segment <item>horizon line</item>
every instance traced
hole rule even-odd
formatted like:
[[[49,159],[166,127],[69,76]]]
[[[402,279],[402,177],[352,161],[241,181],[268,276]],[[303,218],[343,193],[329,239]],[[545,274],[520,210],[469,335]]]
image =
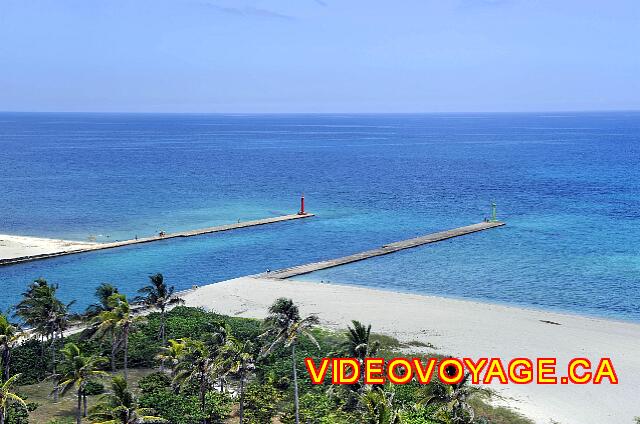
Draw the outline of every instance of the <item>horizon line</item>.
[[[525,111],[521,110],[507,111],[417,111],[393,112],[383,112],[333,111],[329,112],[295,111],[268,112],[260,111],[235,111],[213,112],[177,111],[101,111],[89,110],[85,111],[73,110],[56,111],[54,110],[35,110],[31,111],[23,110],[0,110],[1,114],[106,114],[127,114],[150,115],[263,115],[435,115],[458,114],[517,114],[558,113],[639,113],[640,109],[551,109],[549,110],[535,110]]]

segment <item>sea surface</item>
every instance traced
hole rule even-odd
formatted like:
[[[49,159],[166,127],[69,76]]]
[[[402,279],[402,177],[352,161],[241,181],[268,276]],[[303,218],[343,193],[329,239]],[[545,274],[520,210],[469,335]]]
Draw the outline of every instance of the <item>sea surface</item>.
[[[502,303],[636,321],[640,321],[640,112],[602,113],[359,115],[190,115],[151,114],[0,114],[0,233],[61,238],[106,241],[195,228],[297,212],[301,192],[315,218],[35,262],[0,268],[0,310],[6,310],[34,278],[43,277],[59,284],[61,296],[79,310],[91,302],[96,285],[109,281],[130,295],[147,282],[148,275],[159,272],[180,289],[274,269],[350,254],[386,243],[482,221],[489,213],[492,200],[498,204],[498,215],[508,226],[316,273],[301,278],[409,292]]]

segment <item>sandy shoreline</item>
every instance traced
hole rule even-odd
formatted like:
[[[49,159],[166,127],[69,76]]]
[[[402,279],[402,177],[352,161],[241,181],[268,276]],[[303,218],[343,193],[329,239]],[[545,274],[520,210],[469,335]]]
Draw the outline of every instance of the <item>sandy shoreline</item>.
[[[0,259],[6,259],[22,257],[43,254],[47,254],[67,251],[94,246],[95,243],[55,239],[0,234]]]
[[[313,313],[318,315],[323,325],[342,330],[353,319],[372,324],[375,332],[393,335],[403,342],[418,341],[435,345],[437,353],[474,357],[500,357],[507,361],[515,357],[558,357],[558,375],[563,375],[564,364],[570,357],[587,357],[597,361],[600,357],[611,357],[620,381],[619,385],[522,385],[490,386],[501,394],[509,406],[537,422],[547,424],[552,420],[564,424],[632,423],[634,416],[640,415],[637,393],[640,382],[640,324],[631,323],[467,301],[378,290],[359,287],[288,280],[282,281],[245,277],[202,287],[184,294],[187,305],[202,307],[235,316],[263,318],[274,299],[284,296],[292,298],[305,314]]]

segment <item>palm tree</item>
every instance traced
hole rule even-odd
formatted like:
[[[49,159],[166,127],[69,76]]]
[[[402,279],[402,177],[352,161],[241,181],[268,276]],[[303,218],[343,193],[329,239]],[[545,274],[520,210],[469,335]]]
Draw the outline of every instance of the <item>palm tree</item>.
[[[43,297],[43,292],[51,290],[51,286],[55,287],[54,285],[50,286],[46,279],[40,278],[29,284],[26,291],[22,293],[22,299],[14,308],[14,315],[21,318],[27,326],[34,330],[35,330],[42,325],[42,321],[41,310],[35,307],[38,306],[39,298]]]
[[[138,403],[132,392],[128,390],[127,382],[121,377],[117,376],[112,379],[111,387],[112,393],[102,397],[100,403],[91,409],[90,420],[95,424],[140,424],[148,422],[164,422],[167,420],[151,415],[155,413],[153,409],[147,408],[139,408]]]
[[[69,322],[69,309],[74,302],[67,304],[62,303],[57,297],[58,284],[49,284],[45,279],[38,279],[28,287],[27,291],[23,294],[23,298],[16,307],[15,315],[23,319],[26,324],[31,327],[34,332],[42,337],[42,339],[50,340],[50,350],[52,357],[52,374],[54,381],[54,401],[58,400],[56,358],[56,343],[58,338],[62,338],[64,331],[68,328]]]
[[[272,352],[281,343],[284,347],[291,348],[294,389],[295,419],[295,423],[299,424],[299,398],[297,376],[296,349],[295,349],[299,336],[305,336],[320,349],[319,344],[309,330],[320,321],[314,314],[301,319],[298,308],[291,299],[279,298],[273,303],[269,309],[269,316],[264,320],[269,328],[262,336],[270,336],[274,337],[272,344],[262,353],[265,354]]]
[[[244,389],[248,374],[254,367],[254,345],[248,340],[242,341],[232,336],[230,336],[227,342],[220,350],[220,366],[225,369],[226,373],[230,373],[238,376],[240,384],[239,416],[240,420],[240,424],[243,424],[244,416]]]
[[[149,277],[150,283],[137,291],[142,295],[138,299],[142,301],[146,306],[160,310],[160,328],[159,337],[164,347],[166,343],[166,313],[168,307],[184,303],[184,299],[175,296],[175,286],[168,287],[164,281],[163,275],[159,273]]]
[[[362,424],[397,424],[401,423],[398,408],[394,404],[393,399],[394,395],[393,391],[386,389],[381,389],[377,390],[368,390],[361,394],[359,402],[363,410]]]
[[[371,325],[365,326],[357,320],[352,320],[352,327],[348,326],[347,338],[341,346],[342,350],[340,353],[348,357],[356,358],[361,364],[361,373],[365,372],[362,366],[366,358],[376,356],[380,346],[379,341],[370,341],[371,331]],[[361,391],[364,386],[360,378],[358,382],[350,387],[354,390]]]
[[[213,329],[208,335],[209,337],[205,340],[205,344],[212,350],[212,353],[216,354],[227,342],[231,335],[231,328],[228,323],[222,320],[214,320],[212,324]]]
[[[206,335],[208,336],[204,338],[204,342],[210,352],[210,357],[219,357],[223,348],[229,341],[232,336],[229,324],[222,320],[213,321],[214,330]],[[227,370],[222,369],[219,376],[221,392],[224,392],[225,379]]]
[[[93,327],[91,330],[93,333],[93,338],[99,338],[103,337],[107,334],[111,334],[112,343],[111,356],[112,368],[115,368],[115,355],[118,349],[122,347],[124,354],[123,367],[125,380],[128,380],[128,354],[129,336],[134,325],[143,319],[142,317],[135,317],[127,300],[125,295],[114,293],[109,297],[107,302],[110,309],[102,312],[92,319]]]
[[[174,383],[179,386],[184,386],[190,383],[196,383],[198,388],[201,410],[204,415],[206,408],[206,393],[212,386],[218,373],[219,365],[217,361],[211,357],[209,350],[203,342],[185,339],[186,351],[176,368]]]
[[[89,381],[109,375],[104,371],[99,368],[107,362],[106,358],[99,356],[84,356],[78,346],[73,343],[67,343],[62,350],[63,358],[63,365],[64,373],[62,377],[61,388],[61,393],[64,397],[72,388],[75,388],[77,397],[76,423],[81,424],[82,417],[86,417],[87,413],[87,407],[86,386]]]
[[[345,351],[346,356],[357,358],[362,364],[365,358],[376,356],[380,346],[378,341],[370,342],[371,329],[371,325],[365,326],[357,320],[353,320],[352,323],[353,327],[349,326],[348,327],[347,339],[342,347]]]
[[[17,327],[10,323],[6,315],[0,313],[0,381],[5,381],[9,380],[10,370],[11,350],[19,338],[19,331]]]
[[[85,317],[90,318],[90,324],[82,333],[81,338],[89,337],[94,338],[105,338],[108,333],[111,345],[111,351],[110,360],[112,373],[116,371],[116,356],[118,345],[114,327],[107,324],[102,326],[102,320],[105,316],[99,317],[102,313],[111,310],[109,300],[112,295],[119,293],[118,288],[109,283],[103,283],[95,289],[95,296],[98,301],[86,308]],[[113,324],[110,319],[108,324]]]
[[[111,346],[110,359],[110,367],[112,372],[116,373],[116,355],[120,345],[120,339],[118,339],[116,332],[116,322],[109,310],[106,310],[93,317],[90,321],[89,325],[81,334],[81,339],[89,338],[102,340],[108,337]]]
[[[51,340],[50,346],[52,358],[52,374],[54,381],[54,401],[58,401],[58,384],[57,365],[56,354],[57,348],[56,343],[57,339],[63,340],[64,336],[64,331],[69,327],[69,313],[68,311],[71,304],[65,305],[58,301],[55,298],[51,300],[52,308],[49,313],[49,320],[47,324],[48,333]]]
[[[427,385],[422,387],[419,395],[421,398],[417,405],[432,406],[436,406],[439,413],[445,414],[453,424],[471,424],[474,420],[474,411],[468,402],[471,397],[476,393],[484,391],[480,388],[471,386],[469,382],[470,373],[466,373],[459,383],[451,384],[446,384],[436,380]],[[455,371],[450,372],[447,370],[448,374],[453,375]]]
[[[119,292],[117,287],[109,283],[103,283],[97,287],[95,291],[95,296],[98,300],[98,302],[92,304],[86,308],[85,315],[90,318],[110,309],[109,304],[109,300],[110,296]]]
[[[4,424],[7,414],[8,409],[11,404],[18,404],[27,409],[25,401],[16,394],[11,391],[13,386],[20,377],[20,374],[16,374],[4,382],[0,387],[0,424]]]
[[[171,372],[172,377],[175,377],[176,369],[177,365],[179,364],[186,352],[187,345],[184,340],[179,339],[179,340],[170,339],[168,341],[169,345],[166,347],[162,347],[160,353],[156,357],[162,364],[167,362],[170,364]]]
[[[22,298],[25,299],[29,299],[35,297],[35,293],[38,288],[43,286],[46,287],[49,285],[46,279],[42,278],[37,278],[39,279],[36,279],[31,283],[27,286],[27,290],[21,294]],[[19,308],[19,305],[17,305],[16,308]]]

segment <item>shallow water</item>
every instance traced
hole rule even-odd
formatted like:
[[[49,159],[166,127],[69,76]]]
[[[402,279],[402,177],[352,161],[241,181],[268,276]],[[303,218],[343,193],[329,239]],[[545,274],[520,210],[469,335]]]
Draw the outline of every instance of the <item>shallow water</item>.
[[[84,239],[112,240],[152,234],[159,230],[172,231],[297,212],[299,193],[305,192],[308,208],[318,216],[310,219],[0,268],[1,309],[13,304],[29,281],[42,276],[59,283],[65,299],[78,298],[78,308],[90,303],[94,287],[107,280],[132,293],[153,273],[161,272],[179,288],[357,252],[389,242],[481,221],[495,199],[504,227],[316,273],[304,278],[531,306],[640,321],[640,113],[419,115],[190,115],[13,114],[0,114],[0,180],[3,193],[0,211],[0,233]]]

